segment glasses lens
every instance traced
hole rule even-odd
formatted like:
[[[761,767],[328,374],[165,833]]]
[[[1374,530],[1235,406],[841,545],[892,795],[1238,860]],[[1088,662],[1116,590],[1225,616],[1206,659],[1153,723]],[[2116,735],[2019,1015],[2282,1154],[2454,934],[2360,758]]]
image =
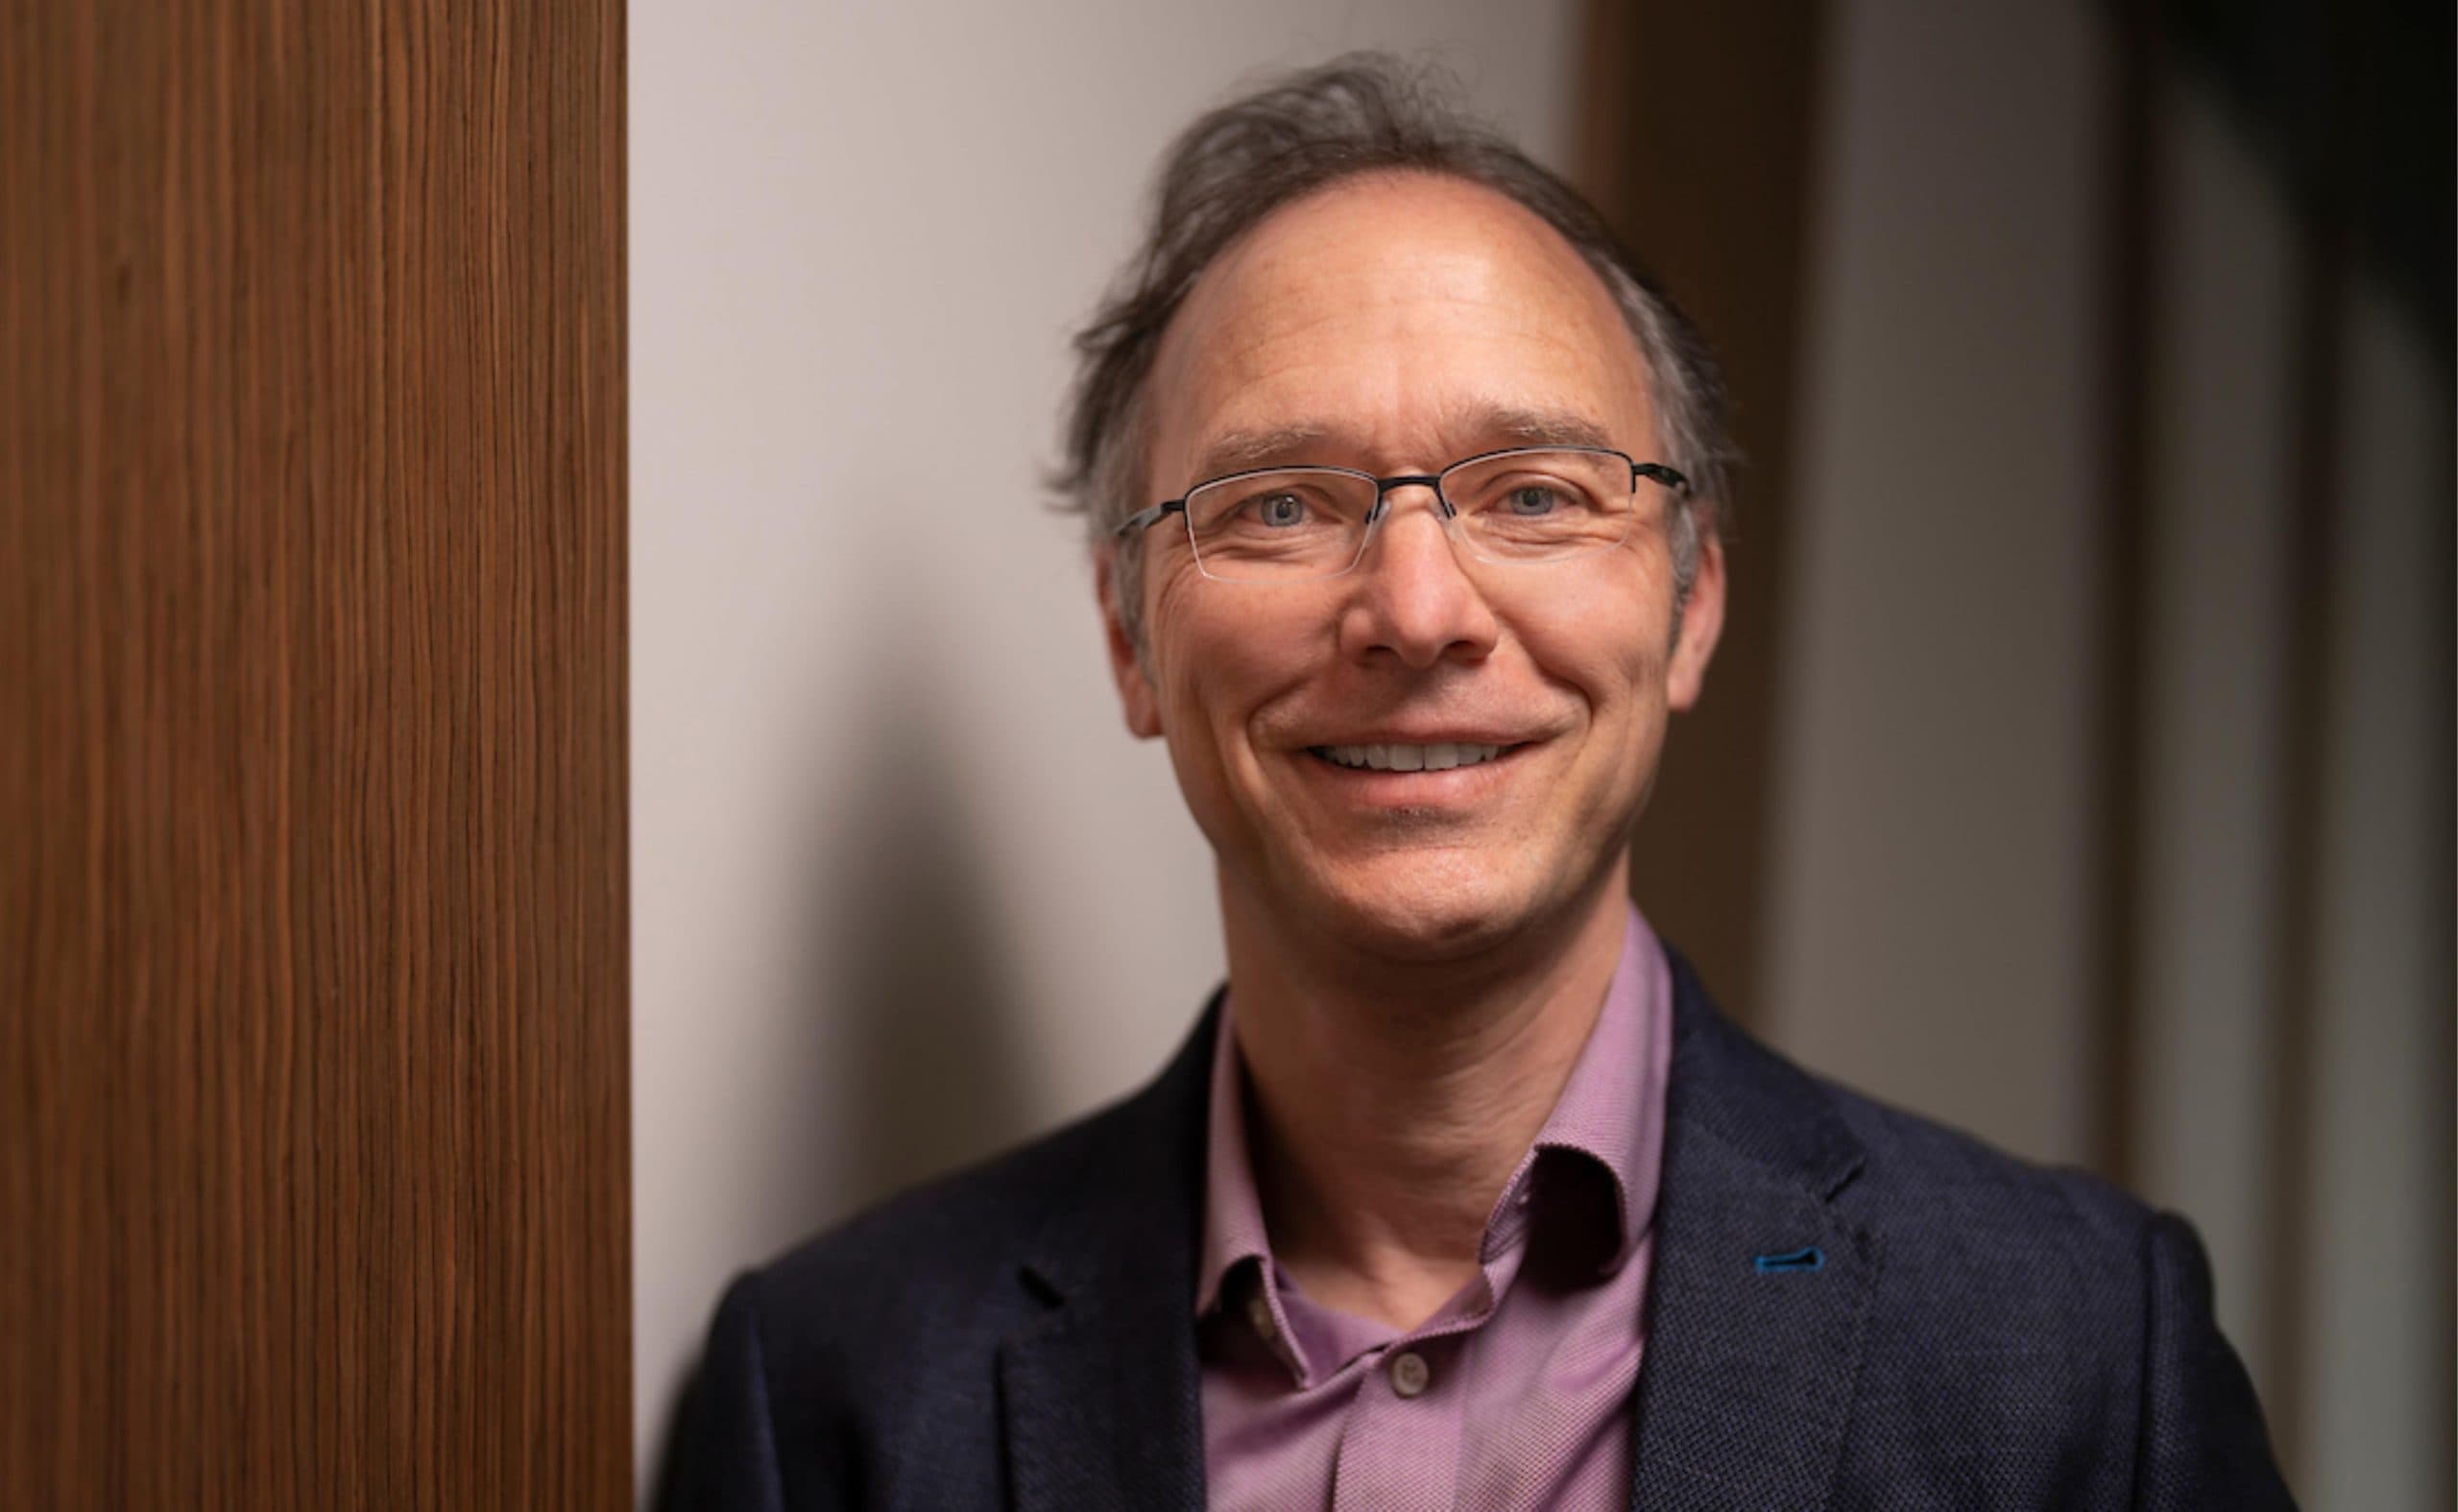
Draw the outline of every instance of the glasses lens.
[[[1525,450],[1462,464],[1445,475],[1442,488],[1472,545],[1480,555],[1495,561],[1542,561],[1617,545],[1628,536],[1638,508],[1630,464],[1617,453],[1572,450]]]
[[[1229,478],[1198,488],[1187,497],[1186,514],[1198,565],[1210,577],[1232,580],[1289,580],[1337,575],[1355,562],[1377,495],[1373,481],[1341,472],[1296,468]]]

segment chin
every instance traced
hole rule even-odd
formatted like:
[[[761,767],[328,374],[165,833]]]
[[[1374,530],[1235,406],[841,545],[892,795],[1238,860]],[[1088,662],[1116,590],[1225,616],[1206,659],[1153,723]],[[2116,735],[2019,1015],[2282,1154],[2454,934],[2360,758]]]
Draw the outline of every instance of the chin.
[[[1430,963],[1469,958],[1508,941],[1562,900],[1543,897],[1522,877],[1461,858],[1431,860],[1392,857],[1389,862],[1318,879],[1316,912],[1334,937],[1364,953],[1398,961]]]

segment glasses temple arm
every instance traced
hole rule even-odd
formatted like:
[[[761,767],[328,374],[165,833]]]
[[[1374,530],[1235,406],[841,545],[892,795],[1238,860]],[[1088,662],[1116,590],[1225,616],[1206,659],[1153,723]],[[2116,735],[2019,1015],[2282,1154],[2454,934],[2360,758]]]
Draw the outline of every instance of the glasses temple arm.
[[[1674,468],[1658,463],[1632,463],[1633,480],[1643,476],[1666,486],[1687,497],[1691,492],[1691,485],[1686,476]]]
[[[1170,513],[1184,513],[1186,501],[1182,498],[1157,504],[1135,514],[1120,523],[1113,532],[1114,537],[1123,539],[1141,530],[1145,530],[1158,523]]]

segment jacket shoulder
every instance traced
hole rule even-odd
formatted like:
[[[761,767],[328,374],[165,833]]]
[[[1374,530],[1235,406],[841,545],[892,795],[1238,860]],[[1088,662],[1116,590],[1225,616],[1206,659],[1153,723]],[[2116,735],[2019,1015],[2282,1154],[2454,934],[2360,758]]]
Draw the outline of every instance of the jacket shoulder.
[[[1868,1152],[1866,1200],[1896,1218],[1973,1225],[2001,1237],[2056,1236],[2066,1248],[2139,1262],[2142,1246],[2160,1214],[2151,1206],[2088,1170],[2036,1162],[2002,1150],[1974,1135],[1824,1079],[1812,1077],[1838,1116]]]
[[[1866,1483],[1887,1485],[1892,1505],[1930,1504],[1911,1488],[1934,1491],[1936,1505],[1990,1500],[1992,1468],[1954,1445],[2017,1446],[2069,1505],[2288,1507],[2250,1380],[2216,1327],[2208,1261],[2191,1225],[2083,1170],[2026,1162],[1964,1133],[1831,1084],[1821,1084],[1834,1109],[1868,1151],[1866,1167],[1842,1201],[1877,1239],[1883,1257],[1851,1448]]]
[[[1713,1137],[1762,1166],[1833,1195],[1846,1213],[1881,1239],[1914,1237],[1913,1251],[1970,1264],[1972,1284],[1984,1287],[2020,1276],[2026,1250],[2083,1258],[2103,1275],[2140,1268],[2143,1245],[2159,1214],[2137,1199],[2086,1171],[2035,1163],[2003,1151],[1965,1132],[1847,1088],[1800,1065],[1721,1014],[1686,961],[1669,951],[1675,976],[1676,1045],[1671,1092],[1678,1120]]]
[[[1088,1208],[1147,1127],[1166,1090],[1159,1085],[1007,1153],[892,1197],[737,1277],[721,1302],[676,1435],[663,1500],[665,1507],[854,1507],[887,1499],[911,1505],[994,1505],[1005,1499],[998,1439],[997,1359],[1002,1342],[1047,1313],[1018,1261],[1048,1225]]]
[[[796,1245],[753,1272],[771,1338],[824,1343],[847,1353],[907,1352],[918,1338],[962,1330],[968,1322],[998,1326],[1027,1316],[1017,1276],[1017,1258],[1053,1219],[1095,1200],[1121,1144],[1137,1137],[1149,1089],[981,1163],[906,1189]]]
[[[2191,1227],[2086,1172],[2020,1160],[1967,1134],[1835,1084],[1796,1065],[1720,1015],[1685,962],[1674,955],[1676,1042],[1672,1105],[1688,1136],[1719,1146],[1685,1178],[1669,1142],[1666,1195],[1685,1182],[1754,1181],[1761,1189],[1807,1189],[1851,1230],[1867,1290],[1854,1302],[1857,1349],[1844,1460],[1830,1503],[1841,1509],[2023,1504],[2149,1509],[2288,1507],[2250,1380],[2214,1323],[2209,1264]]]

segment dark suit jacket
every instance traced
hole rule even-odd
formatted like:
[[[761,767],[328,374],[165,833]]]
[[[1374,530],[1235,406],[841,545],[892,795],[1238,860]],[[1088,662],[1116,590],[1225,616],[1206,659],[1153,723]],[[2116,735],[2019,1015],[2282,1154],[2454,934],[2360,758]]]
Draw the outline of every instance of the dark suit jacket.
[[[2246,1374],[2213,1325],[2207,1263],[2190,1228],[2077,1172],[2036,1169],[1947,1130],[1813,1079],[1729,1023],[1675,957],[1675,1044],[1647,1349],[1635,1397],[1636,1508],[2265,1508],[2289,1506]],[[666,1503],[673,1508],[1147,1509],[1201,1506],[1205,1484],[1193,1320],[1212,1019],[1210,1013],[1162,1076],[1143,1092],[1014,1154],[904,1196],[736,1281],[725,1298],[675,1446]]]

